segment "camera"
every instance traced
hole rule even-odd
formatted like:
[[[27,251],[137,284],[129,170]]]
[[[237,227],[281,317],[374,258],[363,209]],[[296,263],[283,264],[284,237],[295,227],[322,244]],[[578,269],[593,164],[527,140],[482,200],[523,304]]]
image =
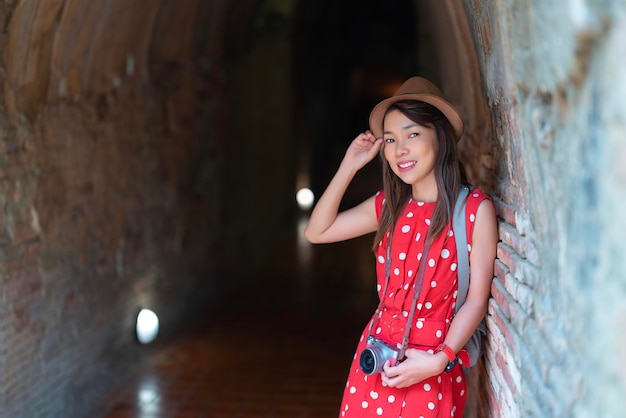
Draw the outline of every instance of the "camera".
[[[391,364],[395,365],[399,354],[399,350],[391,347],[381,340],[371,336],[368,336],[366,341],[367,345],[362,352],[360,356],[360,368],[365,374],[369,375],[381,372],[383,369],[383,365],[387,359],[391,359]]]

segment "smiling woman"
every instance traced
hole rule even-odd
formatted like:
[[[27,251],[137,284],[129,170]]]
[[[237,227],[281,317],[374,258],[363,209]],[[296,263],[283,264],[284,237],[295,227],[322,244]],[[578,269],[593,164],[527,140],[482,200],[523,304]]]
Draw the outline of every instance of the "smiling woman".
[[[437,186],[434,170],[438,149],[437,135],[435,129],[432,125],[421,125],[412,121],[396,106],[392,106],[385,117],[384,139],[383,154],[391,169],[404,183],[412,185],[412,198],[420,201],[431,202],[437,200]],[[421,102],[416,102],[415,108]]]
[[[463,366],[470,367],[464,346],[486,314],[498,238],[495,209],[491,199],[479,189],[473,189],[467,198],[465,220],[468,248],[457,248],[452,227],[453,209],[462,187],[469,187],[455,146],[463,131],[463,122],[458,113],[433,84],[419,76],[405,82],[395,94],[376,105],[370,115],[370,131],[359,134],[349,146],[338,170],[312,212],[305,234],[313,242],[332,242],[354,238],[375,231],[373,247],[376,256],[377,288],[380,302],[368,325],[362,332],[346,384],[339,417],[385,416],[462,416],[466,402],[466,384]],[[348,210],[338,211],[348,185],[358,171],[378,155],[383,159],[383,190]],[[457,255],[469,250],[472,278],[465,302],[455,314],[458,290]]]

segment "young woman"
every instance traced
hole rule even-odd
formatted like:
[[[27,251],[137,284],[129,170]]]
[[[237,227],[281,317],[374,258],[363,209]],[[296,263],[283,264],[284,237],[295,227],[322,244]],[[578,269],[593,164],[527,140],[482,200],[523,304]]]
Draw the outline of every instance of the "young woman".
[[[462,367],[464,346],[486,314],[498,238],[495,208],[490,198],[479,189],[471,189],[466,202],[466,227],[468,248],[456,248],[452,222],[453,210],[459,191],[467,182],[457,154],[456,143],[462,136],[464,125],[458,112],[432,83],[420,77],[413,77],[405,82],[395,94],[376,105],[370,115],[370,131],[359,134],[348,148],[338,170],[312,212],[304,235],[313,243],[336,242],[375,232],[374,247],[380,304],[361,336],[346,384],[339,417],[462,417],[466,399],[465,378]],[[347,187],[357,172],[379,154],[383,160],[383,190],[354,207],[339,213],[339,206]],[[465,302],[455,316],[457,292],[457,251],[469,251],[471,281]]]

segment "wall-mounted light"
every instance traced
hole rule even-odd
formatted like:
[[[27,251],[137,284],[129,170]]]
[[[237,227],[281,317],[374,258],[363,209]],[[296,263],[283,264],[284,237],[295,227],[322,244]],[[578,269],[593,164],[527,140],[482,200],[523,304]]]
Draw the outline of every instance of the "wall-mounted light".
[[[156,337],[158,333],[159,329],[159,320],[155,312],[145,308],[140,310],[137,316],[136,323],[136,335],[139,342],[143,344],[147,344],[152,342]]]
[[[309,209],[313,206],[314,200],[314,194],[310,189],[306,188],[301,188],[303,189],[298,190],[296,194],[296,200],[300,208],[305,210]]]

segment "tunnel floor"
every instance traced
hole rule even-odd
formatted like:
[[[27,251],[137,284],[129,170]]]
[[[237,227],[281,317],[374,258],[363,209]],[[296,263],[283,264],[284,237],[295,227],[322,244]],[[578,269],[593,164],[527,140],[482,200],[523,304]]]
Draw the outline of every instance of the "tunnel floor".
[[[262,271],[250,275],[231,297],[222,298],[223,306],[215,306],[204,314],[201,322],[151,351],[147,364],[122,385],[113,389],[90,417],[106,418],[209,417],[251,417],[327,418],[337,415],[348,370],[359,335],[376,306],[374,276],[374,260],[370,251],[371,236],[336,244],[312,245],[303,240],[301,232],[304,224],[302,219],[296,233],[284,242]]]

